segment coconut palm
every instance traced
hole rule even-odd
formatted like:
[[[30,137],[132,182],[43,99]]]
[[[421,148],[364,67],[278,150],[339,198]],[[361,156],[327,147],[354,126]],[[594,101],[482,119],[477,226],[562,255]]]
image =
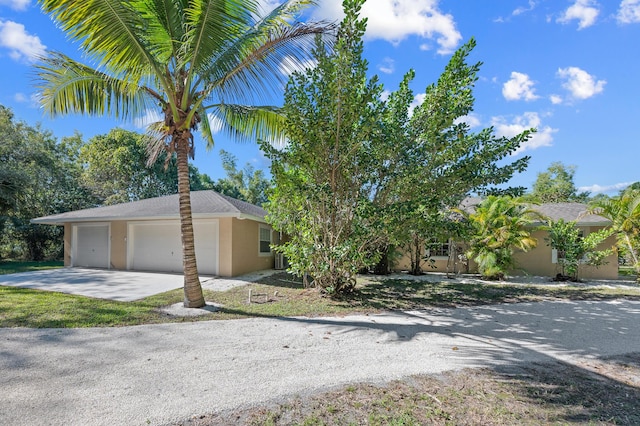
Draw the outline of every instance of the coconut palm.
[[[617,234],[619,243],[624,247],[631,257],[637,276],[637,281],[640,282],[640,264],[639,260],[640,242],[640,191],[635,189],[628,189],[615,198],[604,198],[596,200],[590,205],[589,213],[597,214],[611,220],[613,230]]]
[[[185,307],[201,307],[205,304],[197,272],[190,200],[188,160],[194,157],[194,132],[200,128],[208,146],[213,147],[213,131],[219,127],[231,135],[249,140],[271,138],[282,130],[282,118],[275,107],[253,105],[273,96],[287,78],[281,67],[290,69],[301,66],[309,59],[316,35],[327,33],[331,26],[322,23],[306,24],[294,20],[295,16],[314,0],[288,0],[267,14],[261,14],[259,0],[40,0],[43,9],[71,39],[79,42],[89,64],[81,63],[59,52],[49,52],[37,67],[37,81],[44,110],[52,115],[76,113],[131,118],[142,116],[155,108],[162,120],[149,127],[153,135],[152,154],[164,150],[177,158],[179,199],[183,250]]]
[[[531,236],[527,227],[541,217],[520,199],[503,196],[490,196],[476,207],[475,212],[466,215],[472,229],[472,234],[468,256],[476,261],[479,271],[483,277],[491,279],[503,279],[507,271],[514,266],[513,253],[515,249],[526,251],[537,246],[537,240]]]

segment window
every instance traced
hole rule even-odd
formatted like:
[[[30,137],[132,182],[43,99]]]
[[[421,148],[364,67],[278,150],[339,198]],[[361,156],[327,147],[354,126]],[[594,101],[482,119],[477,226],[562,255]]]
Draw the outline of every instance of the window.
[[[425,257],[449,257],[449,242],[442,242],[434,239],[426,245],[426,253]]]
[[[271,229],[265,226],[260,225],[259,232],[259,255],[267,255],[271,254],[271,247],[270,249],[271,241],[271,233],[272,233]]]

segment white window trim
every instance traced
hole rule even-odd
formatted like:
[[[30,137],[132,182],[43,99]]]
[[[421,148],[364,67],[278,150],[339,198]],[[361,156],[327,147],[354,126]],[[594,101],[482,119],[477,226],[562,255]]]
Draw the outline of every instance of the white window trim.
[[[449,241],[445,242],[437,242],[427,243],[425,249],[425,254],[429,253],[429,246],[434,245],[438,245],[440,246],[447,245],[447,250],[449,254],[449,255],[445,256],[439,255],[429,256],[430,259],[439,260],[448,260],[450,255],[451,245]]]
[[[273,242],[273,232],[272,228],[266,225],[259,224],[258,241],[258,255],[261,257],[268,257],[274,255],[270,247],[270,249],[268,253],[264,252],[261,251],[261,244],[263,240],[261,238],[261,234],[263,229],[268,230],[269,232],[269,244],[271,245]]]

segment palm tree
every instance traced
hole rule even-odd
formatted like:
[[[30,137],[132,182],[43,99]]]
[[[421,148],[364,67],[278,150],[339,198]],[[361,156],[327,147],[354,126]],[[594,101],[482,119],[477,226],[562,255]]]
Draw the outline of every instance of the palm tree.
[[[309,57],[316,36],[328,33],[332,26],[321,23],[305,24],[294,20],[296,15],[314,0],[289,0],[262,17],[258,0],[40,0],[42,7],[72,39],[78,41],[92,64],[86,65],[58,52],[49,52],[37,67],[37,81],[44,110],[51,115],[75,113],[130,118],[140,116],[156,107],[161,114],[161,121],[150,126],[152,162],[162,150],[177,158],[179,199],[183,250],[185,307],[200,307],[205,305],[197,270],[190,200],[188,160],[194,157],[194,132],[200,127],[209,149],[213,146],[213,122],[230,135],[250,140],[272,138],[282,130],[282,118],[277,107],[253,106],[257,100],[269,99],[280,89],[287,77],[281,70],[282,66],[290,69],[302,66]]]
[[[474,259],[482,276],[491,279],[503,279],[507,271],[514,266],[513,253],[515,248],[526,251],[537,246],[537,240],[531,236],[529,230],[525,228],[532,224],[539,215],[520,199],[503,196],[490,196],[477,206],[475,212],[465,215],[470,222],[472,234],[468,256]]]
[[[589,209],[590,213],[597,214],[611,220],[613,229],[618,236],[618,241],[627,251],[632,258],[633,263],[637,276],[637,281],[640,282],[640,265],[639,261],[640,241],[640,191],[635,189],[628,189],[615,198],[604,198],[596,200],[592,203]]]

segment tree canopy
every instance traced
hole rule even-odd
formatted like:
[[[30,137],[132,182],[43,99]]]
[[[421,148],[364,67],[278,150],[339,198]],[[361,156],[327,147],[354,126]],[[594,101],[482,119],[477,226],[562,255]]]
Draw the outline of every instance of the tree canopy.
[[[30,220],[35,217],[59,213],[71,210],[95,206],[97,201],[81,180],[81,168],[77,160],[81,140],[78,135],[58,142],[49,132],[14,119],[13,113],[5,107],[0,105],[0,161],[3,165],[0,172],[0,230],[4,230],[0,235],[0,257],[17,257],[39,260],[61,256],[62,246],[62,230],[51,226],[30,224]]]
[[[589,192],[579,192],[574,183],[574,178],[576,166],[567,166],[560,162],[554,162],[548,167],[547,171],[538,173],[536,180],[533,185],[532,191],[527,198],[540,203],[577,202],[587,202],[589,198]]]
[[[511,138],[497,138],[490,127],[474,134],[463,118],[474,109],[472,91],[480,64],[468,65],[466,60],[476,41],[472,40],[455,53],[437,83],[427,86],[423,104],[412,110],[414,94],[410,87],[415,73],[408,72],[397,91],[391,93],[387,100],[382,100],[382,86],[375,77],[367,78],[368,63],[362,59],[362,39],[367,21],[358,17],[363,0],[346,0],[344,4],[345,17],[340,26],[334,52],[329,54],[319,41],[314,52],[317,68],[293,75],[285,91],[286,134],[288,143],[282,150],[264,146],[272,163],[274,188],[267,208],[270,222],[289,236],[290,240],[276,249],[287,255],[293,272],[300,274],[310,273],[320,287],[334,292],[347,291],[352,287],[354,274],[359,270],[373,265],[390,245],[418,246],[418,253],[423,253],[425,243],[447,221],[449,208],[455,207],[468,193],[504,183],[515,173],[525,169],[530,158],[526,156],[511,162],[503,161],[528,139],[533,129]],[[417,269],[422,254],[418,254]]]

